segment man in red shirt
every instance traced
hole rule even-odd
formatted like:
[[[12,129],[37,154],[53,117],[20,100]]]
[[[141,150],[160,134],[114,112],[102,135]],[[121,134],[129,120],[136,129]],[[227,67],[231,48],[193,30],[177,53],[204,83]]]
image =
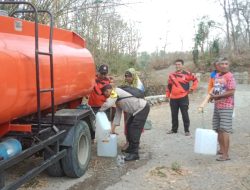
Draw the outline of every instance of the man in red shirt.
[[[188,94],[195,90],[196,89],[198,85],[198,81],[196,77],[191,73],[187,71],[184,70],[184,60],[180,59],[175,60],[176,72],[170,74],[168,79],[168,83],[166,91],[166,97],[170,99],[170,103],[172,120],[172,129],[166,133],[169,134],[177,133],[179,124],[178,122],[178,118],[179,108],[181,111],[184,125],[185,135],[188,136],[190,135],[189,126],[190,126],[190,122],[188,113],[189,103]],[[190,81],[194,82],[193,83],[190,89]]]
[[[100,108],[106,100],[106,98],[102,93],[101,89],[106,85],[111,83],[112,82],[112,78],[108,76],[108,66],[104,64],[100,66],[98,70],[98,74],[96,76],[96,83],[93,89],[93,90],[90,95],[88,101],[89,106],[92,108],[95,113],[97,113]],[[109,119],[109,114],[108,117]]]
[[[215,104],[214,106],[213,123],[213,129],[218,132],[218,138],[220,150],[219,149],[218,154],[221,154],[221,156],[215,160],[220,161],[225,161],[230,160],[229,155],[229,135],[233,132],[232,125],[232,118],[234,106],[234,95],[236,87],[236,83],[233,75],[229,70],[229,62],[226,58],[222,58],[219,62],[219,65],[220,73],[217,73],[215,77],[213,92],[211,94],[211,100],[214,100]]]

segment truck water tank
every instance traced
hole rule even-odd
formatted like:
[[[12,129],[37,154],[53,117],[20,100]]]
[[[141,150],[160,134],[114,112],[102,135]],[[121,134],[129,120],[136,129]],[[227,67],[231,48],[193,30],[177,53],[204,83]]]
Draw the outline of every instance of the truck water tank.
[[[20,142],[18,140],[11,138],[3,140],[0,144],[0,158],[3,158],[5,160],[10,158],[11,157],[16,155],[22,151],[22,147]]]
[[[34,32],[35,28],[34,23],[10,17],[0,16],[0,61],[1,65],[0,74],[0,87],[1,91],[0,96],[0,125],[8,122],[14,119],[22,117],[36,112],[37,108],[36,83],[35,41]],[[85,40],[73,32],[55,28],[53,38],[53,54],[54,76],[55,105],[66,103],[75,100],[79,99],[91,93],[95,82],[95,66],[93,58],[91,54],[86,48]],[[40,85],[41,89],[46,89],[50,88],[50,62],[49,56],[39,55],[40,81]],[[39,25],[39,51],[44,52],[48,52],[49,38],[49,27],[44,25]],[[51,105],[50,93],[41,93],[41,110],[48,109]]]

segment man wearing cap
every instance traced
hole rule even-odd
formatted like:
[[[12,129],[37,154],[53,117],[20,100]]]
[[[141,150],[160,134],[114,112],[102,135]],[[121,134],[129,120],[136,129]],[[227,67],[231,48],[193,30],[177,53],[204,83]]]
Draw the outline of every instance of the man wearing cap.
[[[107,77],[108,71],[108,66],[104,64],[99,67],[98,72],[96,76],[96,83],[93,89],[93,90],[90,95],[88,101],[89,106],[91,106],[91,107],[95,113],[98,112],[99,108],[102,106],[106,99],[104,95],[102,93],[101,88],[106,85],[111,83],[112,82],[112,78],[108,76]],[[109,115],[108,116],[109,118]]]

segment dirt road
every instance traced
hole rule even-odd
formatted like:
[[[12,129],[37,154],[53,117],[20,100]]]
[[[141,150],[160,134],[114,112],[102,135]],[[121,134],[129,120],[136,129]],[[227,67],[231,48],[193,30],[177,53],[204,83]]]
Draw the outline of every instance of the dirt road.
[[[126,163],[122,166],[118,166],[116,162],[116,158],[102,158],[96,156],[96,144],[93,144],[92,160],[88,171],[85,176],[79,179],[59,178],[50,178],[44,173],[27,184],[21,189],[37,189],[41,190],[50,189],[69,189],[76,190],[80,189],[91,190],[127,190],[131,189],[140,190],[176,189],[181,190],[220,190],[250,190],[250,135],[249,118],[250,96],[250,86],[242,85],[238,85],[236,96],[236,105],[234,123],[234,133],[231,137],[230,161],[222,162],[215,161],[216,156],[207,156],[195,154],[193,150],[194,144],[194,132],[197,127],[202,127],[211,128],[211,121],[213,105],[209,105],[206,109],[202,119],[202,115],[197,113],[197,105],[201,102],[204,95],[205,87],[190,97],[190,107],[191,129],[192,136],[188,137],[184,136],[182,121],[178,133],[179,134],[167,135],[166,132],[170,127],[170,111],[168,103],[152,107],[149,116],[153,123],[153,128],[144,132],[142,136],[140,154],[142,160]],[[119,134],[119,147],[124,143],[123,130],[121,126],[118,130]]]
[[[142,151],[149,151],[152,158],[147,164],[140,168],[131,172],[127,175],[123,176],[119,182],[107,188],[107,190],[132,189],[173,189],[208,190],[212,189],[245,190],[250,189],[250,139],[249,116],[248,112],[250,104],[250,87],[241,85],[237,87],[236,100],[236,111],[234,121],[234,133],[232,136],[230,156],[232,160],[224,162],[219,162],[215,160],[217,156],[206,156],[193,153],[194,141],[194,136],[186,137],[183,133],[183,127],[180,127],[179,133],[175,135],[167,135],[166,130],[170,128],[170,112],[168,104],[152,108],[150,115],[154,125],[153,129],[144,133],[142,142],[144,146]],[[209,105],[206,110],[203,117],[204,121],[202,121],[202,115],[197,113],[196,109],[198,104],[201,100],[202,95],[196,94],[191,97],[190,107],[191,129],[193,135],[196,127],[204,127],[211,128],[211,120],[213,105]]]

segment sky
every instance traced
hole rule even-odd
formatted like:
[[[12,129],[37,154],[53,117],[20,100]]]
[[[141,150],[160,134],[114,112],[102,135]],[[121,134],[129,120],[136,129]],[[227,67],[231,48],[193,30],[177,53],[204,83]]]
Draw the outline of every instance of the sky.
[[[139,29],[142,38],[141,42],[141,46],[139,51],[146,51],[151,52],[163,50],[165,45],[166,52],[183,51],[191,50],[193,46],[193,39],[195,32],[195,28],[194,26],[198,23],[197,19],[205,15],[208,15],[210,19],[218,21],[219,20],[223,21],[223,11],[222,9],[216,0],[123,0],[123,2],[128,3],[126,6],[122,6],[118,9],[124,19],[128,21],[132,21],[136,24]]]

